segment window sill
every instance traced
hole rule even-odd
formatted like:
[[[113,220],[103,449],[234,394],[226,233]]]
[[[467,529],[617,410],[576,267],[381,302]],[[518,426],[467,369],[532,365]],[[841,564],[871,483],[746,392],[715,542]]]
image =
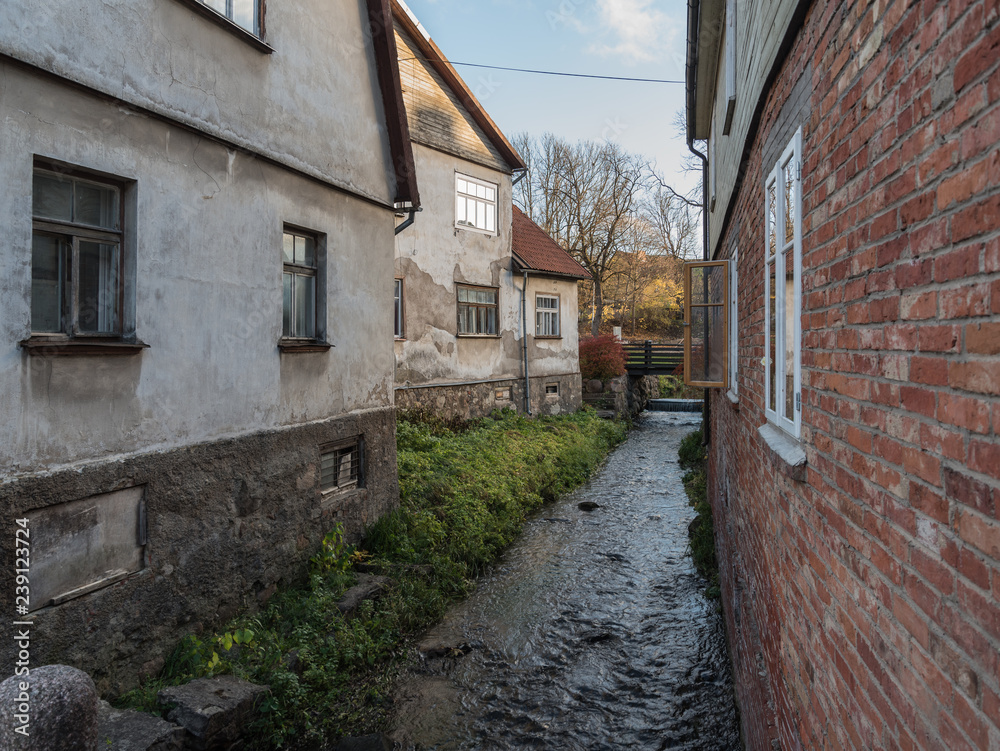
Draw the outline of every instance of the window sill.
[[[150,346],[140,341],[129,342],[118,339],[78,339],[39,337],[34,336],[18,343],[31,356],[126,356],[139,354]]]
[[[235,23],[228,18],[210,8],[198,0],[177,0],[182,4],[211,21],[233,35],[265,54],[272,54],[276,50],[259,37]]]
[[[557,341],[562,339],[562,336],[542,335],[535,335],[533,339],[540,340],[548,340]]]
[[[367,499],[367,488],[353,485],[343,488],[334,488],[329,490],[321,491],[320,508],[322,512],[327,512],[342,506],[348,501],[357,499],[363,502]]]
[[[484,229],[469,225],[460,225],[456,224],[454,229],[459,230],[467,231],[490,237],[498,237],[498,232]]]
[[[758,428],[758,432],[764,441],[771,455],[772,460],[786,476],[793,480],[804,483],[806,479],[807,458],[802,442],[790,436],[780,429],[768,423]]]
[[[462,339],[499,339],[502,337],[498,334],[472,334],[458,333],[455,337]]]
[[[283,353],[319,353],[329,351],[334,345],[322,341],[314,340],[302,340],[284,339],[278,342],[278,349]]]

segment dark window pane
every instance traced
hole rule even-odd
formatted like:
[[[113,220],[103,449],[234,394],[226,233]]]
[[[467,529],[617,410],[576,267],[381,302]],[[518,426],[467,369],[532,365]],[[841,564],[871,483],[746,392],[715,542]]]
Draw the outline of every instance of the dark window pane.
[[[119,210],[118,191],[111,187],[100,186],[88,183],[77,182],[75,186],[74,217],[74,222],[115,230],[119,229]]]
[[[293,289],[292,284],[292,274],[285,272],[283,275],[283,336],[291,336],[292,304]]]
[[[78,289],[79,303],[78,317],[80,330],[90,333],[115,333],[119,331],[118,301],[119,279],[118,246],[114,245],[87,241],[79,241],[79,285]]]
[[[315,337],[315,277],[295,275],[295,328],[294,337]]]
[[[33,236],[32,251],[31,326],[33,332],[58,332],[62,330],[63,306],[68,272],[66,244],[57,237],[37,233]]]
[[[58,176],[35,172],[33,180],[33,215],[37,217],[66,221],[72,221],[72,181]]]

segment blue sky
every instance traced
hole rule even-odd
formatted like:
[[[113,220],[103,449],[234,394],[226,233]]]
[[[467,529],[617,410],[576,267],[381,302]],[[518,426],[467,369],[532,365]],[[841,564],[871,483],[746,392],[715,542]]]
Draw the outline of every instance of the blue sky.
[[[685,0],[405,0],[407,4],[449,60],[501,66],[627,77],[683,80],[686,26]],[[507,137],[524,130],[537,137],[548,130],[571,141],[613,139],[630,151],[653,158],[667,181],[683,192],[695,186],[697,177],[680,173],[681,160],[688,147],[674,126],[675,113],[684,107],[684,85],[604,81],[523,74],[455,66]]]

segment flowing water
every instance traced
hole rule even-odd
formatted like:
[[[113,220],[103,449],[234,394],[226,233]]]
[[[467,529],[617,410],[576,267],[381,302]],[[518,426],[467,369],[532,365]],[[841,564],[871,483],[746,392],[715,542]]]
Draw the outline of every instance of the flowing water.
[[[723,625],[715,603],[703,597],[705,582],[695,573],[688,551],[687,527],[694,515],[682,487],[677,451],[680,440],[700,422],[700,415],[646,412],[623,445],[617,449],[588,484],[543,509],[527,523],[524,534],[492,572],[481,580],[476,592],[427,635],[421,647],[426,659],[401,686],[395,736],[423,749],[622,749],[736,751],[740,746]]]

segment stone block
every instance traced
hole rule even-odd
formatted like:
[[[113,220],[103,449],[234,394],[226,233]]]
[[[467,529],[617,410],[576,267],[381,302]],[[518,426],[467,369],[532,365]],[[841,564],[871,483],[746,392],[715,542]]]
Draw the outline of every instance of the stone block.
[[[198,751],[225,751],[238,747],[245,727],[252,718],[256,704],[268,690],[266,687],[250,683],[231,676],[219,676],[194,680],[184,685],[166,688],[157,694],[158,701],[165,705],[175,705],[168,714],[168,720],[185,728],[192,737],[189,741],[189,746]]]
[[[98,693],[90,676],[78,669],[61,665],[50,665],[31,669],[28,676],[12,676],[0,684],[0,749],[22,751],[96,751],[98,735]]]
[[[363,601],[377,597],[389,585],[389,578],[361,573],[358,577],[358,583],[347,591],[337,604],[338,610],[345,615],[350,615],[360,606]]]
[[[110,751],[183,751],[187,733],[184,728],[147,713],[130,710],[119,710],[102,701],[98,712],[98,749]]]

